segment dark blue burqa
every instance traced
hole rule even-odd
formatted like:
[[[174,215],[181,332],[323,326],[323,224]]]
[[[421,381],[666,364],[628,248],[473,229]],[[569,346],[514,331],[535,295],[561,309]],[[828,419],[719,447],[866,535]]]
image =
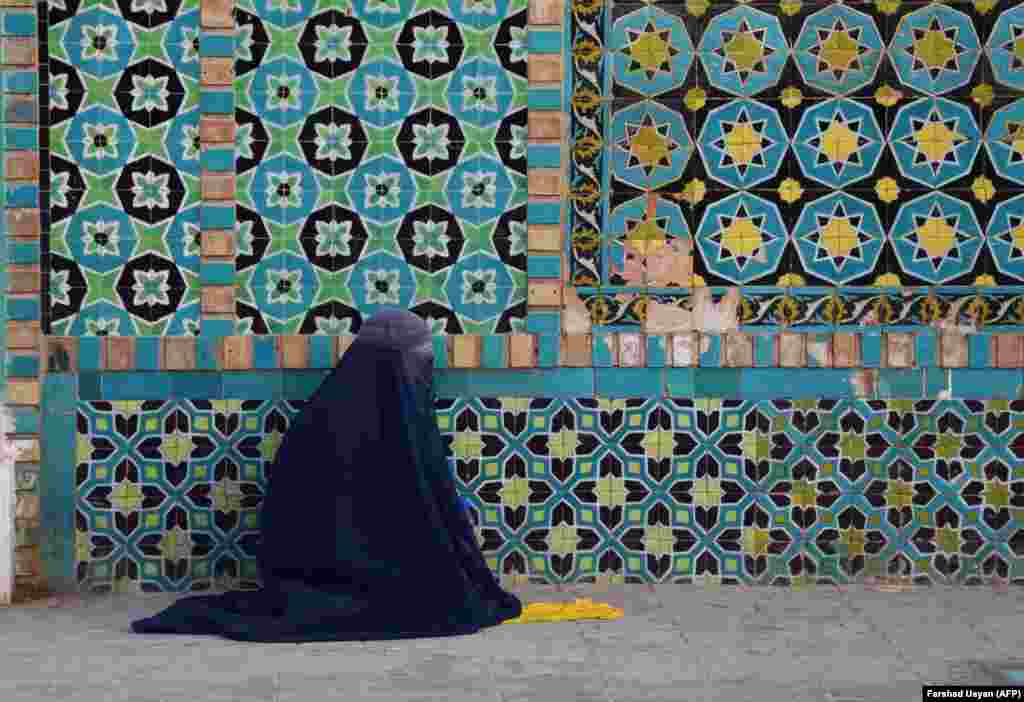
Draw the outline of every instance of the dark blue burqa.
[[[185,597],[158,614],[132,623],[134,632],[218,635],[241,641],[282,642],[378,640],[470,634],[521,615],[521,601],[502,589],[483,559],[467,515],[459,500],[435,417],[432,384],[433,355],[428,326],[412,313],[396,310],[379,313],[365,323],[355,341],[290,427],[273,462],[261,515],[262,543],[258,556],[263,586],[262,590]]]

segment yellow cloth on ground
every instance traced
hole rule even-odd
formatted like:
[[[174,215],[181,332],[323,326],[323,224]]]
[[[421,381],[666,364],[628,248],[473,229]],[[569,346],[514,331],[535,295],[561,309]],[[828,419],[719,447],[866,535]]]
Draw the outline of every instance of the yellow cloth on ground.
[[[548,603],[538,602],[525,605],[522,613],[519,617],[503,621],[502,624],[513,623],[531,623],[554,622],[591,619],[608,620],[618,619],[624,617],[624,611],[607,604],[594,602],[588,598],[581,598],[573,602],[555,603]]]

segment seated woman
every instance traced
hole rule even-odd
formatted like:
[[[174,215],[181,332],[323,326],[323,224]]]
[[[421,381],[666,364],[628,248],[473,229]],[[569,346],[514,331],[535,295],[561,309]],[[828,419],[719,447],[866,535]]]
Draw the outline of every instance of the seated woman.
[[[157,615],[132,623],[135,633],[205,634],[256,642],[378,640],[470,634],[520,616],[523,607],[517,597],[502,590],[481,555],[469,518],[460,503],[435,417],[432,385],[433,353],[428,325],[409,311],[381,311],[364,323],[355,341],[290,427],[271,466],[261,515],[262,543],[258,557],[263,585],[262,590],[184,597]]]

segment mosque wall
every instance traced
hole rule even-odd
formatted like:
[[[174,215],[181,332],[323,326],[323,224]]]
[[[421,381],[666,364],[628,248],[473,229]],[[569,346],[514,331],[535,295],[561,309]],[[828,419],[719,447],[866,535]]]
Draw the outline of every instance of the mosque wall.
[[[823,0],[621,2],[614,0],[22,0],[0,0],[0,74],[7,279],[7,395],[19,438],[31,440],[18,465],[18,575],[62,589],[192,589],[218,582],[251,584],[262,471],[293,414],[346,347],[364,317],[386,305],[406,306],[427,319],[435,333],[440,424],[491,566],[511,579],[807,583],[898,572],[933,581],[975,582],[1021,576],[1024,326],[1024,209],[1022,11],[1013,0],[827,2]]]

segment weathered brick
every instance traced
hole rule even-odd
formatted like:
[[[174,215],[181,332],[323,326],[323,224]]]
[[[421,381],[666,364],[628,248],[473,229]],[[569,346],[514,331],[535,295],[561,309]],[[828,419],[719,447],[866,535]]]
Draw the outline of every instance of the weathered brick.
[[[207,286],[202,288],[201,295],[201,309],[203,313],[216,314],[229,314],[234,313],[235,309],[234,290],[233,286]]]

